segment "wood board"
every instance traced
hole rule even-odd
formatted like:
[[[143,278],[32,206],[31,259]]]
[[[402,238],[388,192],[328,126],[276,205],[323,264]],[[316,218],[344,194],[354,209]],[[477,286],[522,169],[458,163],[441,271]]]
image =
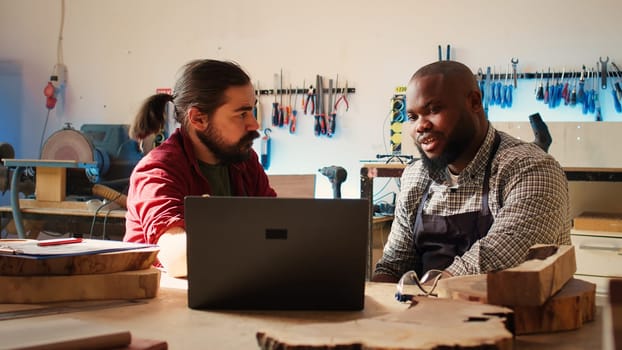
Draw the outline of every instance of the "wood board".
[[[591,212],[584,212],[573,219],[573,226],[575,230],[602,231],[617,233],[622,235],[622,213],[613,213]]]
[[[73,275],[61,276],[0,276],[0,303],[42,303],[47,302],[119,299],[138,299],[155,297],[159,288],[160,270],[153,268],[142,270],[128,271],[105,274]]]
[[[530,249],[529,255],[536,258],[530,259],[515,267],[493,272],[487,273],[487,294],[488,302],[495,305],[514,306],[536,306],[543,305],[549,298],[560,290],[566,282],[570,280],[576,271],[576,263],[574,246],[568,245],[557,246],[553,255],[547,256],[552,252],[551,245],[536,245]],[[547,257],[543,258],[542,251]]]
[[[389,314],[374,318],[338,323],[326,323],[299,325],[259,331],[256,336],[260,349],[341,349],[435,349],[439,348],[468,349],[479,347],[490,349],[513,349],[513,334],[507,329],[508,319],[512,319],[512,311],[505,307],[455,300],[417,297],[410,308],[404,311]]]
[[[0,346],[4,349],[14,349],[35,350],[44,349],[48,350],[97,349],[124,348],[131,344],[131,334],[128,330],[104,324],[88,322],[72,318],[58,319],[34,318],[10,321],[3,323],[0,332],[2,342]]]
[[[510,306],[514,311],[516,335],[579,329],[583,324],[594,320],[595,314],[595,298],[596,284],[573,278],[565,284],[561,290],[540,306]],[[459,276],[440,280],[435,291],[442,298],[476,301],[487,304],[487,280],[486,275]]]
[[[43,259],[34,259],[21,257],[18,255],[0,255],[0,275],[11,276],[59,275],[100,274],[147,269],[151,267],[157,256],[159,248],[144,248],[140,249],[107,253],[58,257]]]

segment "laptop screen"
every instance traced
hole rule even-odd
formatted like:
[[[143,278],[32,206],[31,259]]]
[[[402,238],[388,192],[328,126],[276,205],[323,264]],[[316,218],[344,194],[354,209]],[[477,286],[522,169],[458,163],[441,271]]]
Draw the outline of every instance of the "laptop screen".
[[[359,310],[363,308],[369,215],[368,201],[361,199],[339,199],[248,197],[211,197],[189,196],[185,198],[185,217],[187,236],[188,268],[188,304],[191,308],[226,309],[294,309]]]

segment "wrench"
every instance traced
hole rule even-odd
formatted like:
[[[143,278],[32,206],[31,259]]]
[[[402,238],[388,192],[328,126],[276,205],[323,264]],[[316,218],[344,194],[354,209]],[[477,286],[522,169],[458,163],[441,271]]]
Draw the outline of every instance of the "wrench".
[[[513,82],[514,88],[517,88],[517,65],[519,62],[518,58],[512,58],[511,61],[513,69]]]
[[[607,62],[609,61],[609,57],[607,55],[607,59],[603,61],[602,57],[599,57],[599,59],[601,66],[601,87],[602,89],[606,89],[607,87]]]

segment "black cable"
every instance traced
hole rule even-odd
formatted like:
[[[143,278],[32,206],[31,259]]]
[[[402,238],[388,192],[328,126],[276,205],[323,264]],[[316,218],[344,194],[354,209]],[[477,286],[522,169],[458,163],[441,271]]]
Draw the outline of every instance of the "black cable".
[[[104,208],[104,207],[113,203],[115,203],[116,200],[122,196],[122,193],[118,193],[115,198],[111,199],[107,202],[102,203],[95,211],[91,225],[89,234],[89,238],[92,238],[93,234],[94,227],[96,220],[98,214],[100,210]],[[107,219],[110,213],[115,208],[110,208],[104,217],[103,225],[102,239],[105,239],[106,227]]]
[[[109,208],[104,217],[103,225],[102,236],[102,240],[105,240],[106,238],[106,230],[107,220],[112,210],[114,210],[112,207],[110,210]]]
[[[377,191],[373,194],[374,199],[377,195],[378,195],[384,190],[385,190],[389,183],[390,183],[391,179],[387,179],[385,184]]]
[[[112,201],[108,201],[110,202],[105,202],[98,206],[94,213],[93,218],[90,229],[89,234],[89,238],[92,239],[93,235],[94,226],[97,218],[97,216],[100,210],[106,206],[112,204],[110,203],[115,203]]]

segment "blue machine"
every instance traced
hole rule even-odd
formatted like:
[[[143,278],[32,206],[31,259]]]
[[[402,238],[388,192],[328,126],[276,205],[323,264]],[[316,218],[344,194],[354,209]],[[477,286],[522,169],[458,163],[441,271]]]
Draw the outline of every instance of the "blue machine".
[[[83,124],[79,131],[68,125],[53,134],[46,140],[41,152],[41,159],[54,160],[72,160],[80,162],[97,162],[97,168],[87,169],[88,179],[93,183],[102,183],[127,180],[136,164],[143,156],[136,141],[130,139],[128,135],[129,126],[122,124]]]

